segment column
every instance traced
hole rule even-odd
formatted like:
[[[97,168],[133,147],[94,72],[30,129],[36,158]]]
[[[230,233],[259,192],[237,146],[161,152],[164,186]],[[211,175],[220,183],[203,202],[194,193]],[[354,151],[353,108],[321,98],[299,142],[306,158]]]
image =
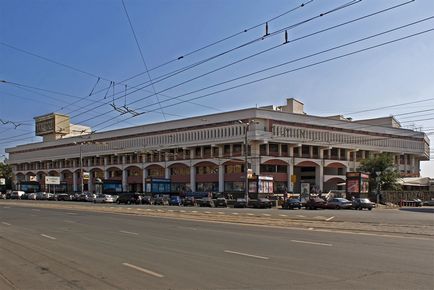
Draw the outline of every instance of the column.
[[[143,192],[146,192],[146,181],[145,183],[147,176],[148,178],[148,169],[144,168],[143,169],[143,181],[142,179]]]
[[[313,146],[309,145],[309,158],[312,159],[313,159]]]
[[[251,149],[251,154],[250,158],[251,168],[254,174],[258,175],[260,174],[260,145],[259,143],[255,141],[251,141],[250,143]]]
[[[190,183],[191,191],[196,191],[196,170],[195,166],[191,166],[190,169]]]
[[[233,155],[233,144],[228,145],[230,146],[229,156],[232,157]]]
[[[165,178],[168,179],[170,178],[170,169],[167,165],[167,162],[165,165]]]
[[[224,167],[221,163],[218,168],[219,176],[219,191],[220,193],[224,192]]]
[[[324,175],[324,167],[322,162],[321,165],[315,167],[315,182],[318,187],[319,185],[320,190],[323,191]]]
[[[88,187],[88,191],[92,193],[93,193],[94,189],[93,180],[93,176],[94,172],[89,171]]]
[[[77,182],[77,172],[73,172],[72,177],[73,175],[73,191],[76,192],[78,191]],[[38,177],[37,178],[38,180]]]
[[[288,192],[293,192],[294,187],[294,183],[293,185],[291,178],[294,173],[294,168],[293,163],[291,159],[288,160],[287,170],[288,174],[287,189]]]
[[[346,156],[345,157],[348,162],[352,161],[351,160],[351,151],[347,149],[345,150],[345,154]]]
[[[278,145],[278,156],[281,157],[282,155],[282,145],[280,142]]]
[[[270,155],[269,144],[268,142],[266,145],[265,143],[266,149],[266,156],[269,156]]]
[[[122,187],[124,192],[128,191],[128,185],[127,180],[128,174],[127,176],[127,171],[124,167],[124,169],[122,169]]]

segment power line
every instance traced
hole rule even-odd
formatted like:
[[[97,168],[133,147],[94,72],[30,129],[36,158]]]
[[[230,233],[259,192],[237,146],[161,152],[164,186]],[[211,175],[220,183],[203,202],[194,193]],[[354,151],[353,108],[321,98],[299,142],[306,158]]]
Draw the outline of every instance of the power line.
[[[148,77],[151,84],[152,90],[154,91],[154,95],[156,96],[158,104],[159,104],[160,108],[161,111],[165,120],[166,120],[166,117],[162,108],[161,105],[160,101],[150,74],[145,60],[139,43],[133,26],[131,20],[124,2],[124,0],[121,0],[126,15],[131,29],[133,35],[137,46],[143,63]]]
[[[203,95],[188,99],[189,101],[194,100],[202,98],[235,89],[241,87],[273,78],[311,67],[315,66],[335,60],[343,58],[366,51],[370,50],[387,45],[410,38],[430,32],[434,30],[434,28],[426,30],[399,38],[361,49],[348,53],[333,57],[293,69],[261,78],[227,88],[219,90]],[[181,104],[186,101],[181,101],[176,103],[167,105],[164,108],[172,107]],[[234,79],[211,86],[207,87],[208,88],[233,81]],[[152,112],[156,109],[153,110],[145,111],[139,114],[143,114],[147,113]],[[114,124],[110,124],[103,127],[99,131],[112,125]],[[143,109],[145,107],[142,107],[137,110]],[[239,77],[235,79],[239,79],[243,77]],[[96,126],[103,124],[101,123]],[[180,96],[187,95],[184,94]],[[248,75],[255,74],[253,73]]]

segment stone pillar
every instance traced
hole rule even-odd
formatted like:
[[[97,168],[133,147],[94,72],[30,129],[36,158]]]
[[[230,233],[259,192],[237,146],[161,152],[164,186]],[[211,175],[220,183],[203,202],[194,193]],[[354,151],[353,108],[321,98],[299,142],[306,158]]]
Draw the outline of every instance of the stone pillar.
[[[351,160],[351,151],[347,149],[345,151],[345,156],[346,154],[345,158],[349,163]]]
[[[143,178],[142,182],[143,192],[146,192],[146,181],[145,183],[147,176],[148,178],[148,170],[147,168],[143,168]]]
[[[128,191],[128,184],[127,180],[128,176],[127,173],[127,169],[123,168],[125,169],[122,169],[122,187],[124,192]]]
[[[269,156],[270,154],[269,143],[267,143],[266,145],[265,143],[266,149],[266,156]]]
[[[278,156],[281,157],[282,155],[282,145],[280,142],[278,145]]]
[[[292,159],[291,158],[288,162],[287,169],[288,174],[287,189],[288,192],[293,192],[294,188],[294,185],[291,180],[291,177],[294,173],[294,168]]]
[[[224,165],[220,164],[218,168],[219,180],[219,191],[220,193],[224,192]]]
[[[167,162],[165,165],[165,178],[168,179],[170,178],[170,169],[167,165]]]
[[[309,145],[309,158],[312,159],[313,159],[313,146]]]
[[[190,169],[190,183],[191,191],[196,191],[196,170],[195,166],[191,166]]]
[[[260,145],[259,143],[255,141],[251,141],[250,143],[251,149],[251,154],[250,158],[251,168],[254,174],[259,175],[260,173]]]
[[[88,187],[88,191],[92,193],[94,192],[93,176],[94,172],[89,171]]]
[[[323,191],[324,175],[324,167],[322,162],[321,165],[315,167],[315,182],[318,187],[319,185],[320,190]]]
[[[73,191],[76,192],[78,191],[77,180],[78,182],[77,178],[78,180],[77,176],[77,172],[73,172]],[[37,179],[39,179],[38,176]]]
[[[232,157],[233,155],[233,144],[228,145],[230,146],[229,156]]]

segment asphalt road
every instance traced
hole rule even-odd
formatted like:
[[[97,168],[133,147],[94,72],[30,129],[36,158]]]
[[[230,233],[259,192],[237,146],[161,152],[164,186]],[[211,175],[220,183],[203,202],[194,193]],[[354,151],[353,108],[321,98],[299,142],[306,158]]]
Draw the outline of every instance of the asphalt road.
[[[0,289],[434,289],[434,241],[431,237],[366,235],[349,233],[277,228],[180,220],[116,214],[8,206],[2,203],[0,211]],[[367,211],[362,214],[376,213]]]

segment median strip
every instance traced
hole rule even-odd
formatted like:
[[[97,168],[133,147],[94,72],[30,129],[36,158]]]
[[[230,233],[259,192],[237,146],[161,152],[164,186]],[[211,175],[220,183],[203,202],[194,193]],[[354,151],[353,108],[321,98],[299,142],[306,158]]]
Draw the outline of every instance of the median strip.
[[[332,244],[324,243],[315,242],[305,241],[295,240],[291,240],[291,242],[298,243],[309,244],[313,245],[328,246],[332,246]]]
[[[164,275],[154,272],[153,271],[142,268],[128,263],[122,263],[123,266],[129,267],[142,272],[150,275],[156,277],[160,278],[164,277]]]
[[[250,257],[260,259],[264,259],[266,260],[270,258],[267,257],[259,256],[245,253],[232,251],[228,250],[224,250],[225,253],[235,254],[238,255]]]

